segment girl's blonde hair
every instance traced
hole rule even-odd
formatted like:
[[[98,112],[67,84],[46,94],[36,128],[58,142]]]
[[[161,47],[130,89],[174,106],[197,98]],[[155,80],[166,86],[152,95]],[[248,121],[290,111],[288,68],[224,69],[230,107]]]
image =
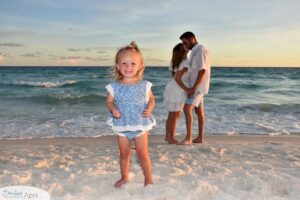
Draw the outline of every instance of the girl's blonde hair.
[[[183,44],[182,43],[178,43],[173,49],[172,57],[171,62],[172,72],[172,76],[174,76],[176,68],[177,70],[182,60],[185,59],[186,52],[187,50],[185,49]]]
[[[117,80],[122,80],[123,78],[123,76],[118,69],[117,66],[118,61],[121,54],[127,51],[132,51],[130,52],[136,53],[139,55],[140,59],[140,68],[137,73],[136,75],[139,81],[140,80],[141,80],[143,76],[144,70],[145,69],[143,57],[142,53],[137,45],[133,40],[130,44],[119,49],[117,53],[116,52],[115,60],[115,64],[113,68],[114,79]]]

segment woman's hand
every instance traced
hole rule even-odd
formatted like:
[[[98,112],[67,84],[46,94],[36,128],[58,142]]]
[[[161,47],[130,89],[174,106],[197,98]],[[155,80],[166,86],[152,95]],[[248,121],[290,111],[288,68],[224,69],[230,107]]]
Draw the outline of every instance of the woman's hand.
[[[189,88],[188,87],[187,92],[189,98],[193,97],[196,91],[194,88]]]

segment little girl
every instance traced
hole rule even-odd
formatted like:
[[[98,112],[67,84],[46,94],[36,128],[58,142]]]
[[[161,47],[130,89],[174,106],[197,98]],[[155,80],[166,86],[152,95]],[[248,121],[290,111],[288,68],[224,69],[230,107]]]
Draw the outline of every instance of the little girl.
[[[121,179],[114,184],[115,188],[119,188],[128,181],[131,152],[130,144],[133,139],[135,141],[136,151],[141,164],[145,179],[144,185],[153,184],[151,168],[151,161],[148,152],[148,132],[156,123],[151,114],[155,106],[155,99],[151,89],[152,84],[148,81],[142,80],[143,73],[145,68],[142,54],[135,42],[131,42],[131,44],[120,49],[116,54],[114,70],[115,80],[113,83],[107,85],[106,88],[108,92],[106,102],[107,107],[111,114],[112,115],[108,122],[112,129],[118,136],[118,143],[120,154],[120,159]]]
[[[164,102],[168,111],[169,111],[167,120],[166,121],[166,135],[165,140],[170,144],[178,144],[179,142],[174,138],[176,130],[177,121],[184,106],[185,102],[187,98],[187,93],[189,85],[189,80],[188,80],[190,68],[189,62],[187,59],[188,50],[182,43],[178,43],[173,49],[173,51],[170,70],[172,71],[173,79],[168,83],[165,89],[164,96]]]

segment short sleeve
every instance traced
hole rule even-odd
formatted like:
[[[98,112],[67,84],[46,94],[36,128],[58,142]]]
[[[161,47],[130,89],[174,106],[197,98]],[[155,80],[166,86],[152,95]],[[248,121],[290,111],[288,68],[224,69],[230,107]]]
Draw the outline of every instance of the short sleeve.
[[[207,49],[203,47],[200,50],[200,51],[196,59],[195,58],[196,66],[200,66],[199,70],[203,69],[207,69],[209,66],[209,54],[208,49]]]
[[[105,86],[106,89],[108,93],[110,93],[111,96],[114,97],[114,93],[113,88],[111,84],[109,84]]]
[[[178,70],[183,70],[181,69],[187,68],[189,72],[190,70],[190,65],[188,60],[186,59],[182,61],[179,66]]]
[[[149,100],[149,95],[151,90],[152,84],[151,82],[147,81],[146,82],[146,99],[145,99],[147,103]]]

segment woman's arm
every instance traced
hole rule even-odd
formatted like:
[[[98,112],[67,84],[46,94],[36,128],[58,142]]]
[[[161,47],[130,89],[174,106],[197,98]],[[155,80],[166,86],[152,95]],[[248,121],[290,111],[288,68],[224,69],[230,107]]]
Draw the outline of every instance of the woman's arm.
[[[188,91],[188,89],[184,83],[183,83],[181,79],[184,73],[188,70],[187,68],[183,68],[182,70],[177,71],[174,78],[178,85],[186,92]]]

